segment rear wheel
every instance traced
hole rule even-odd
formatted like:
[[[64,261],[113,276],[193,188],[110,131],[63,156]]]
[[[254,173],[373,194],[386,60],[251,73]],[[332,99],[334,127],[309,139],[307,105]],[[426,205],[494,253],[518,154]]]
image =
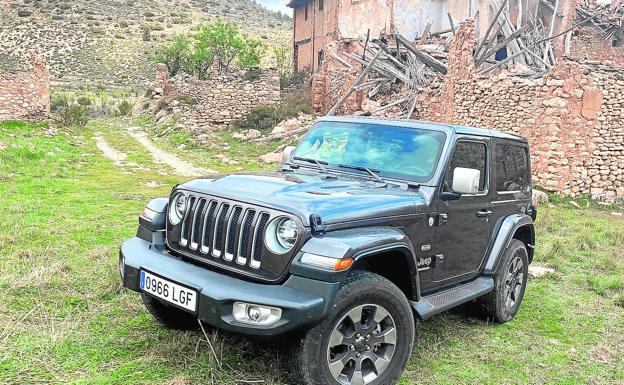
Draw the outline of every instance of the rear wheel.
[[[192,314],[188,313],[173,306],[168,305],[160,301],[159,300],[144,293],[141,293],[142,300],[149,313],[160,323],[164,326],[170,329],[183,330],[188,330],[198,328],[198,319]]]
[[[513,239],[503,255],[501,264],[494,278],[495,282],[495,286],[494,290],[482,298],[481,302],[487,314],[498,323],[504,323],[512,320],[518,311],[525,293],[528,275],[528,254],[525,245],[520,240]]]
[[[332,309],[332,314],[324,322],[307,332],[293,351],[293,371],[305,385],[387,385],[396,383],[403,371],[411,353],[415,333],[413,313],[405,295],[392,283],[386,279],[371,273],[358,273],[349,278],[337,294]]]

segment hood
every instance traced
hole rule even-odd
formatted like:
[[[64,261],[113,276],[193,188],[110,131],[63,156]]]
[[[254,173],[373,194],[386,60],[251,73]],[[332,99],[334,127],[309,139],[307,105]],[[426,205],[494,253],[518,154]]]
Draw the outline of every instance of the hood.
[[[321,174],[314,171],[299,170],[295,172],[282,172],[255,174],[234,174],[193,180],[179,186],[182,189],[275,209],[297,215],[308,227],[310,214],[319,214],[324,224],[330,224],[355,220],[416,214],[426,209],[427,204],[422,194],[414,190],[391,184],[385,187],[374,181],[367,178],[354,177],[332,174],[338,178],[325,178],[325,174]]]

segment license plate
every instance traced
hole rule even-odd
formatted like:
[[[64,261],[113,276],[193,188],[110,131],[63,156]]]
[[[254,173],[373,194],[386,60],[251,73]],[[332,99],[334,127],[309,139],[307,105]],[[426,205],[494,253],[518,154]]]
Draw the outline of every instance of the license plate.
[[[175,283],[145,271],[141,270],[140,277],[140,289],[167,302],[191,311],[196,312],[197,304],[197,292]]]

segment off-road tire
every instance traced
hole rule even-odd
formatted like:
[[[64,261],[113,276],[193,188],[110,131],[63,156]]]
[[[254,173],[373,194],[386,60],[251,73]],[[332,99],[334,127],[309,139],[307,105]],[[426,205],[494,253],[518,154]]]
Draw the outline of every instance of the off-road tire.
[[[521,304],[526,289],[528,274],[528,255],[525,244],[519,240],[513,239],[508,247],[505,251],[502,257],[501,263],[494,277],[494,290],[481,298],[480,301],[486,315],[491,319],[498,323],[505,323],[511,321],[515,316]],[[511,264],[517,262],[518,258],[522,264],[521,272],[523,276],[517,282],[521,285],[513,303],[513,304],[507,302],[508,290],[505,290],[513,277],[510,278],[510,272]]]
[[[149,313],[161,324],[169,329],[180,330],[191,330],[199,327],[198,320],[194,315],[186,312],[173,306],[168,305],[151,296],[144,293],[141,293],[142,300]]]
[[[355,272],[341,286],[329,311],[329,315],[323,322],[307,332],[301,337],[295,340],[290,359],[291,372],[300,383],[307,385],[340,385],[332,375],[329,369],[328,355],[329,341],[335,327],[352,310],[362,305],[379,305],[390,314],[396,328],[396,342],[393,354],[388,365],[375,380],[368,385],[391,385],[396,383],[402,374],[410,357],[415,337],[415,326],[413,313],[410,305],[406,297],[400,289],[390,281],[378,275],[368,272]]]

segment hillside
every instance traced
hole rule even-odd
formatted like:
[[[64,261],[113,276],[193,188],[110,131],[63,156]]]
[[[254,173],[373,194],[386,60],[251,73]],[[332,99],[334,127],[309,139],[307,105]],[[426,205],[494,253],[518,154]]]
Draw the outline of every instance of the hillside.
[[[287,44],[291,36],[291,18],[267,10],[251,0],[82,0],[78,1],[60,0],[0,0],[0,70],[15,70],[28,68],[27,55],[29,51],[34,50],[43,57],[52,75],[55,88],[71,89],[86,86],[97,86],[109,88],[139,87],[149,83],[153,78],[153,64],[149,59],[156,47],[165,43],[175,34],[189,33],[198,25],[218,18],[236,23],[243,33],[262,39],[267,45]]]

